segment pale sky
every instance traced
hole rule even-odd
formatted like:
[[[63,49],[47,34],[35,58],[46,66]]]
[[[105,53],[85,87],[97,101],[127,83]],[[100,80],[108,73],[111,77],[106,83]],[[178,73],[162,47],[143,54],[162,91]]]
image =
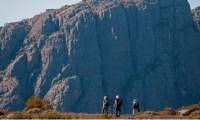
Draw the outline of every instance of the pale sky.
[[[0,0],[0,26],[4,25],[6,23],[12,22],[19,21],[26,18],[30,18],[37,14],[38,14],[45,11],[46,9],[55,8],[59,8],[67,4],[74,4],[80,1],[81,0]],[[197,7],[195,6],[200,6],[200,0],[189,0],[190,3],[192,8]]]

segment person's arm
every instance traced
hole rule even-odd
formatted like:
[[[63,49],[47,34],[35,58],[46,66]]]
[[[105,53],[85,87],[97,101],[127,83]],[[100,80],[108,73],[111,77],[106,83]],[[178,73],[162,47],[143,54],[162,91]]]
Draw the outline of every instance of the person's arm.
[[[103,105],[101,106],[105,107],[105,101],[103,99]]]
[[[114,106],[115,108],[116,106],[116,101],[115,99]]]
[[[132,108],[134,108],[134,104],[132,102]]]

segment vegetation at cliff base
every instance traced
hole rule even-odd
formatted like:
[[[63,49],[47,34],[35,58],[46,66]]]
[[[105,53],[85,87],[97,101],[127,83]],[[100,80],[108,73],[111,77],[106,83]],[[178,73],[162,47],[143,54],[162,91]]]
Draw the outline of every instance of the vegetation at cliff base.
[[[38,97],[33,96],[27,101],[26,106],[24,110],[27,111],[34,108],[39,108],[43,110],[46,110],[53,109],[53,107],[47,99],[42,99]]]
[[[9,119],[114,119],[116,118],[114,114],[111,113],[107,114],[99,114],[77,113],[73,113],[59,112],[55,110],[49,101],[50,100],[45,99],[42,99],[34,96],[28,100],[26,105],[23,111],[19,111],[11,112],[4,110],[0,110],[0,119],[4,118]],[[168,107],[164,109],[161,111],[156,112],[154,111],[146,111],[137,113],[134,117],[130,114],[125,114],[127,115],[121,114],[123,115],[119,117],[122,119],[161,119],[165,118],[172,119],[182,119],[182,118],[186,119],[190,119],[194,118],[196,119],[200,119],[200,103],[196,104],[188,106],[183,106],[183,107],[176,110],[173,109]]]

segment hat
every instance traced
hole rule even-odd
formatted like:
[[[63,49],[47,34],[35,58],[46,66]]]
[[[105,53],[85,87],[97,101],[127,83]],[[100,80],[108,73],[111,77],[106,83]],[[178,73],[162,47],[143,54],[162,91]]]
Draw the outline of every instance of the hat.
[[[119,99],[121,97],[118,95],[116,95],[116,99]]]
[[[104,96],[104,100],[108,98],[107,96]]]

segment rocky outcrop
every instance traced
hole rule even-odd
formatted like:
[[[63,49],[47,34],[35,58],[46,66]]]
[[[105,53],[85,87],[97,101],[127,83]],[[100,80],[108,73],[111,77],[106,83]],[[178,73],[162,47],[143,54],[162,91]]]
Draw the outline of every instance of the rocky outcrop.
[[[25,20],[21,22],[9,24],[0,29],[0,73],[1,77],[0,86],[0,108],[6,108],[11,110],[22,109],[27,99],[31,96],[35,95],[49,99],[58,111],[87,112],[99,112],[101,109],[101,100],[105,94],[112,98],[117,94],[121,95],[124,101],[123,108],[123,112],[130,112],[131,108],[132,98],[138,98],[141,102],[141,109],[152,109],[156,110],[161,109],[167,106],[176,107],[195,102],[200,100],[200,91],[198,90],[200,85],[200,56],[199,51],[200,43],[199,39],[200,35],[193,24],[191,11],[187,0],[114,0],[86,0],[75,5],[65,6],[57,10],[51,9],[30,19]]]
[[[193,18],[195,22],[196,27],[197,25],[198,30],[200,30],[200,7],[198,7],[192,10],[192,12]]]

